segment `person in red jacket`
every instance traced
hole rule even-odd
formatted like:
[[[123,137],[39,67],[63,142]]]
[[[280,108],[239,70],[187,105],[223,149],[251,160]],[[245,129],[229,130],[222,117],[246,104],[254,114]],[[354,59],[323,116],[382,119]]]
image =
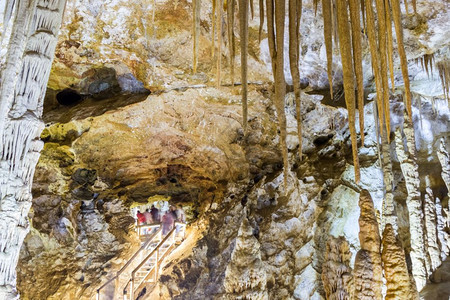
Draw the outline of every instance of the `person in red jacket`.
[[[145,215],[138,210],[137,213],[138,225],[141,225],[145,223],[146,219],[145,220]]]

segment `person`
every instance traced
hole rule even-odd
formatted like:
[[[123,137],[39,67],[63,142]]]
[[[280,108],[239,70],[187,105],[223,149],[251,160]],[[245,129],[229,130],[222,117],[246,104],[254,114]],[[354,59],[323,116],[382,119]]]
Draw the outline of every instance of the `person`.
[[[139,211],[141,210],[138,210],[137,213],[138,225],[141,225],[145,223],[145,218],[144,214]]]
[[[164,215],[162,219],[162,234],[164,235],[168,234],[173,227],[173,226],[175,219],[171,211],[169,209]]]
[[[185,213],[181,205],[178,205],[178,206],[175,212],[176,214],[176,220],[179,222],[184,223],[186,222],[185,217]]]
[[[159,223],[160,222],[159,211],[153,204],[151,207],[151,208],[150,212],[152,216],[152,218],[155,223]]]
[[[171,205],[170,204],[169,210],[175,220],[177,219],[176,209],[175,206]]]
[[[149,225],[153,223],[153,219],[151,214],[148,208],[147,210],[146,208],[146,212],[145,210],[144,214],[146,225],[147,223]]]

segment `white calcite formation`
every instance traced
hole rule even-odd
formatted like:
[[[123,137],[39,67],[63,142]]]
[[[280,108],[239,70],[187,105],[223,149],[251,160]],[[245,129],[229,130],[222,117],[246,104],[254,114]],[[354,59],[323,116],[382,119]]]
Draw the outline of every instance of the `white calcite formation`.
[[[2,49],[5,59],[0,66],[1,89],[0,94],[0,221],[0,299],[11,299],[16,298],[16,274],[15,270],[18,260],[22,242],[29,230],[27,215],[31,205],[31,186],[35,168],[43,143],[38,138],[44,126],[41,120],[43,101],[57,40],[58,33],[65,4],[65,0],[40,0],[36,1],[7,1],[4,8],[2,34]]]
[[[411,245],[411,249],[412,273],[416,282],[417,289],[420,291],[425,285],[427,281],[427,259],[425,241],[424,214],[422,207],[422,201],[420,193],[420,181],[417,162],[417,156],[414,138],[414,131],[407,121],[404,126],[403,131],[406,137],[406,151],[400,129],[395,132],[396,140],[396,151],[402,171],[406,183],[407,195],[406,203],[408,208]]]

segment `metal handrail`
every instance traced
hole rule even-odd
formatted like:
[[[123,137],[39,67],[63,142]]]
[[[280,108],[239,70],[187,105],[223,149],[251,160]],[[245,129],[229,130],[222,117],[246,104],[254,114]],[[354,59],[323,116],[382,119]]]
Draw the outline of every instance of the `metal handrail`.
[[[116,274],[115,276],[110,279],[104,284],[99,288],[97,290],[97,300],[101,289],[102,289],[114,280],[118,278],[121,274],[131,263],[138,255],[141,251],[147,248],[147,247],[154,238],[162,229],[161,227],[154,233],[153,233],[141,247],[127,262]]]
[[[158,253],[159,248],[163,245],[176,230],[176,226],[174,226],[174,227],[149,254],[145,257],[139,265],[132,271],[130,280],[131,284],[130,293],[134,299],[134,281],[135,273],[156,253],[154,252]],[[158,261],[163,257],[159,258],[157,257],[155,265],[155,270],[158,265]],[[125,293],[125,290],[128,285],[128,282],[124,290]],[[140,287],[142,283],[140,283],[138,287],[139,288]],[[170,247],[174,244],[172,242],[172,244]]]

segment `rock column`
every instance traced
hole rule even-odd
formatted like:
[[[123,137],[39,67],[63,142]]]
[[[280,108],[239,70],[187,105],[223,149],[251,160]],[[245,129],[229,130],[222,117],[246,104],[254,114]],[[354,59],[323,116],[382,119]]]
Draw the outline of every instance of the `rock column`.
[[[397,129],[395,133],[396,151],[400,164],[403,175],[405,179],[407,191],[407,197],[406,201],[409,217],[410,230],[411,250],[410,254],[412,263],[412,273],[419,291],[425,286],[427,279],[427,269],[424,232],[424,215],[422,209],[422,202],[420,192],[420,182],[416,157],[416,151],[413,128],[411,123],[406,117],[403,130],[406,137],[407,145],[407,151],[405,151],[402,137],[400,129]]]
[[[43,144],[39,139],[40,134],[44,127],[41,118],[45,93],[65,4],[65,0],[25,0],[23,1],[7,1],[7,7],[11,6],[16,13],[10,20],[11,24],[4,25],[11,28],[11,34],[8,40],[5,64],[0,67],[1,84],[0,89],[0,221],[0,282],[0,299],[14,299],[18,297],[15,287],[16,283],[16,267],[21,246],[29,228],[27,215],[31,205],[31,186],[34,172]]]

